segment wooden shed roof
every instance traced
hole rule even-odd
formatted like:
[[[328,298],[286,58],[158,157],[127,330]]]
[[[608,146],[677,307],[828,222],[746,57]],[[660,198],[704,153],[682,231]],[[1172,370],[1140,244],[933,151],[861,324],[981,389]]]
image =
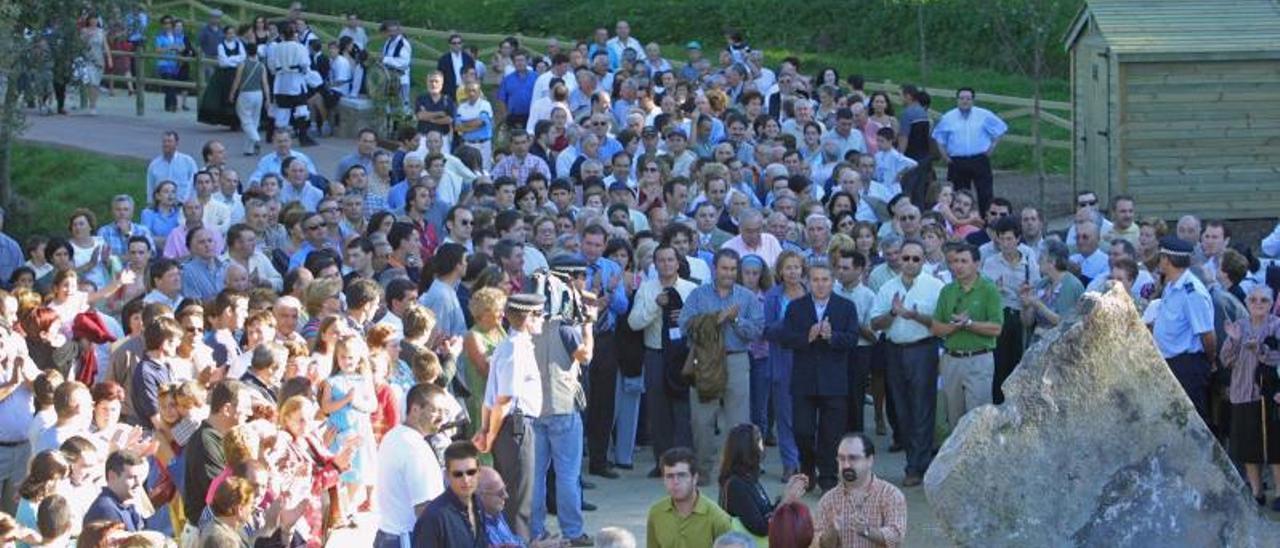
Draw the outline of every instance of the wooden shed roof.
[[[1095,24],[1105,38],[1112,51],[1122,54],[1209,53],[1280,51],[1280,4],[1275,0],[1089,0],[1068,31],[1064,45],[1069,50],[1089,24]]]

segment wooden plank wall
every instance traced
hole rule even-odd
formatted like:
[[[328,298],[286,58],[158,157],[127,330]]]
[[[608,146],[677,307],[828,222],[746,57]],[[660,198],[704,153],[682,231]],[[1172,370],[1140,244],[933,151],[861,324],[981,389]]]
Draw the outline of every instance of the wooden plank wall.
[[[1122,63],[1123,106],[1120,118],[1123,145],[1120,160],[1124,186],[1139,199],[1143,211],[1168,217],[1188,213],[1212,217],[1237,218],[1274,217],[1280,210],[1280,64],[1273,61],[1187,61],[1155,63]]]

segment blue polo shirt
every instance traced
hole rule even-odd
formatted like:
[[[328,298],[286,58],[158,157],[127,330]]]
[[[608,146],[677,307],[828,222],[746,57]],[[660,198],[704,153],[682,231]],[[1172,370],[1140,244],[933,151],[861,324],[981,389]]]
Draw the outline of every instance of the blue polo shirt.
[[[122,523],[128,532],[136,532],[144,530],[143,520],[133,505],[126,505],[109,489],[104,487],[98,497],[93,501],[85,515],[83,523],[88,524],[94,521],[102,520]]]

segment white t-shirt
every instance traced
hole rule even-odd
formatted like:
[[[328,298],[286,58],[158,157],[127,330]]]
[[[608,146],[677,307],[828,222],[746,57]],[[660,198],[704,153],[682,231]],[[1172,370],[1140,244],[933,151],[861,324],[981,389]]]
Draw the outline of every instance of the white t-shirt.
[[[396,535],[411,532],[417,519],[414,507],[436,498],[444,492],[445,486],[443,470],[434,452],[420,432],[401,423],[386,433],[378,449],[377,478],[378,482],[377,497],[378,506],[381,510],[379,529],[386,533]]]

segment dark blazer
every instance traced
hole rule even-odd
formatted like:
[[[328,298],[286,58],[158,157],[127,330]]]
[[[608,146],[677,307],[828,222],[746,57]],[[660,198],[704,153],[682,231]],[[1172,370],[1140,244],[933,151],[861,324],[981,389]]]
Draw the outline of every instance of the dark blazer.
[[[450,97],[456,97],[456,92],[460,83],[455,79],[453,61],[450,52],[446,51],[439,59],[437,65],[437,69],[443,73],[444,84],[443,85],[443,93]],[[463,66],[459,73],[465,72],[466,68],[475,68],[475,59],[469,54],[463,51],[461,55],[463,63]]]
[[[833,293],[824,312],[832,327],[832,336],[830,340],[820,338],[812,342],[808,341],[808,331],[818,320],[812,296],[808,295],[789,304],[784,319],[780,340],[782,345],[794,351],[791,384],[792,396],[848,396],[847,370],[849,355],[857,345],[859,324],[855,305],[850,301]]]

